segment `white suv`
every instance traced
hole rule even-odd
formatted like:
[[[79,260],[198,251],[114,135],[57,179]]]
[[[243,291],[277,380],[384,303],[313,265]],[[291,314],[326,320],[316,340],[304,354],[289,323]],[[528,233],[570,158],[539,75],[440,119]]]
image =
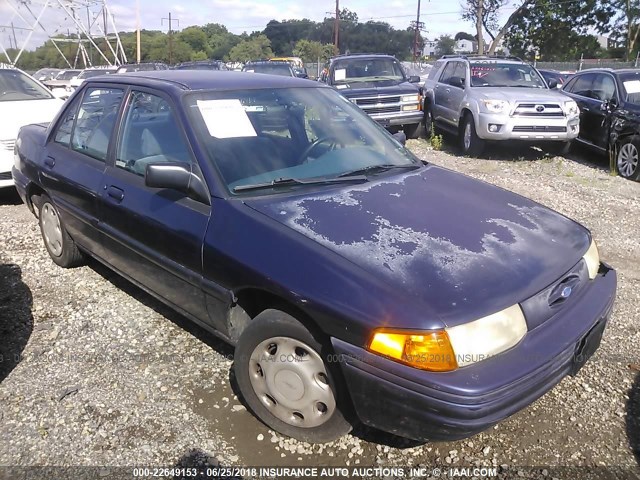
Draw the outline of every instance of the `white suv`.
[[[579,135],[579,109],[575,102],[556,90],[554,85],[548,85],[534,67],[514,57],[462,56],[444,56],[434,65],[424,87],[424,121],[429,137],[432,125],[458,135],[463,152],[469,155],[480,155],[487,141],[512,140],[552,144],[559,153],[568,150],[569,142]]]

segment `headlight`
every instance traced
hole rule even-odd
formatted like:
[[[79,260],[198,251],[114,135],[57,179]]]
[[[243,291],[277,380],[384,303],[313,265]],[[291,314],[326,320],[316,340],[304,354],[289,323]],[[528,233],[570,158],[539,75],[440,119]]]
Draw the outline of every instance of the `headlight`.
[[[520,306],[516,304],[499,312],[462,325],[435,331],[415,332],[392,331],[383,329],[375,332],[369,344],[369,350],[410,366],[429,371],[450,371],[480,361],[507,350],[517,344],[527,332],[527,325]]]
[[[564,103],[565,111],[568,116],[574,116],[579,115],[580,112],[577,104],[575,101],[571,100]]]
[[[509,102],[502,100],[481,100],[487,110],[492,113],[500,113],[509,108]]]
[[[599,254],[597,246],[593,238],[589,248],[583,257],[587,265],[589,277],[592,281],[596,277],[599,269],[600,263]]]
[[[417,95],[409,95],[401,96],[401,102],[403,103],[407,103],[412,102],[419,103],[419,95],[415,94]]]

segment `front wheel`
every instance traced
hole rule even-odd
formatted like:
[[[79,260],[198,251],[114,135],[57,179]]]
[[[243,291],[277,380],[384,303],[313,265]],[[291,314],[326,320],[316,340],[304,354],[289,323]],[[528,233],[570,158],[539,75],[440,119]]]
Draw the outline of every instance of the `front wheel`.
[[[640,150],[640,138],[636,136],[632,137],[627,137],[620,142],[617,150],[616,163],[616,167],[619,174],[626,179],[635,180],[640,180],[640,174],[639,154]]]
[[[460,141],[462,150],[464,155],[473,156],[479,156],[485,148],[485,141],[478,136],[476,131],[474,119],[472,115],[468,113],[464,118],[460,135]]]
[[[404,125],[403,130],[408,140],[409,139],[417,139],[421,136],[423,128],[422,127],[422,123],[417,123],[419,124],[414,124]]]
[[[302,441],[321,443],[332,441],[348,433],[352,428],[340,409],[346,402],[341,394],[346,393],[324,358],[321,344],[302,323],[286,313],[278,310],[264,310],[246,327],[239,339],[234,356],[234,372],[239,389],[248,406],[259,419],[274,430]]]
[[[424,115],[423,122],[425,130],[425,136],[428,141],[434,133],[433,130],[434,125],[433,122],[433,117],[430,105],[425,104],[424,111]]]

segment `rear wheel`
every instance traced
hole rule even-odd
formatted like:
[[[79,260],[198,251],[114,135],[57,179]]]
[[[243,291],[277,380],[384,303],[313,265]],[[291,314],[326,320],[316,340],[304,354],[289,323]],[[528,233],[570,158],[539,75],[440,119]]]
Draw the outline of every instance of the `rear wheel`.
[[[478,137],[475,126],[475,123],[473,117],[469,112],[464,117],[462,128],[460,132],[460,142],[463,154],[470,156],[479,156],[485,148],[485,141]]]
[[[623,177],[632,180],[640,180],[640,138],[635,136],[633,137],[627,137],[620,142],[617,150],[616,163],[616,167],[619,174]]]
[[[82,263],[84,257],[77,247],[75,243],[68,234],[56,208],[49,197],[44,194],[38,197],[37,204],[39,208],[39,221],[41,232],[45,246],[52,260],[60,266],[67,268],[76,266]]]
[[[425,132],[425,136],[428,141],[434,133],[433,130],[434,125],[433,124],[433,117],[432,113],[431,108],[428,104],[425,104],[424,111],[424,117],[423,121]]]
[[[341,408],[346,402],[340,394],[345,393],[324,357],[321,344],[302,323],[286,313],[278,310],[266,310],[257,316],[245,329],[239,339],[234,356],[234,371],[238,386],[245,401],[256,416],[267,425],[278,432],[302,441],[320,443],[334,440],[351,431],[351,424],[344,418]]]

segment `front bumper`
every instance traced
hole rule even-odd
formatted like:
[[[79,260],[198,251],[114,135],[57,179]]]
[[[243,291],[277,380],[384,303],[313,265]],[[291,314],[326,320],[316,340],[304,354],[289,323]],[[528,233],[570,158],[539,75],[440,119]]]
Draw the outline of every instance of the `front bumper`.
[[[545,117],[511,116],[500,114],[481,113],[477,116],[476,133],[480,138],[488,140],[513,140],[536,141],[571,141],[579,135],[579,116],[569,117]],[[495,132],[490,131],[490,125],[499,126],[499,130]]]
[[[3,148],[0,144],[0,188],[4,188],[13,186],[14,184],[11,174],[11,170],[13,166],[14,162],[14,156],[13,151]]]
[[[462,439],[483,431],[532,403],[556,385],[568,374],[573,374],[596,349],[613,306],[617,283],[616,272],[603,264],[598,276],[573,304],[540,327],[529,331],[520,343],[508,351],[486,360],[452,372],[441,373],[421,371],[375,355],[363,349],[334,338],[332,342],[350,392],[357,416],[365,424],[393,434],[422,441]]]
[[[384,127],[403,125],[418,124],[423,120],[423,112],[416,110],[417,111],[403,112],[397,112],[382,114],[368,114],[371,118]]]

